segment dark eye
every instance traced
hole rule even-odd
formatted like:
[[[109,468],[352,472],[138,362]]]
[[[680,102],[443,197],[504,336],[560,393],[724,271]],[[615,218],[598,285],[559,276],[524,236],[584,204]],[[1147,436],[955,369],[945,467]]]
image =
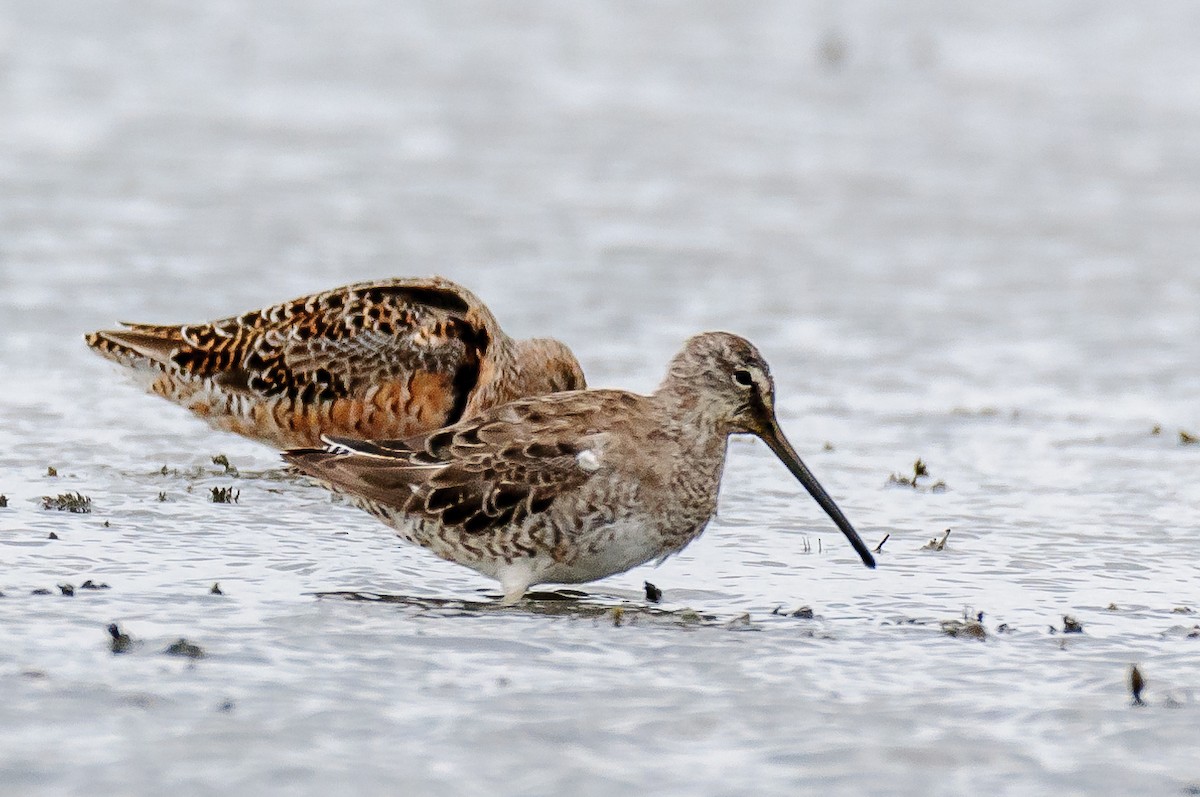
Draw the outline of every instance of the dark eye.
[[[749,371],[742,369],[740,369],[733,372],[733,379],[738,384],[745,387],[749,387],[753,385],[753,378]]]

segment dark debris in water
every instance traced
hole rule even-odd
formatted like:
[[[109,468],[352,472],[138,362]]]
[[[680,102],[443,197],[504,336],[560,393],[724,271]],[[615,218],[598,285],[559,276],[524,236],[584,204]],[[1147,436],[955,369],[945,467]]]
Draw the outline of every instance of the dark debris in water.
[[[59,540],[60,538],[55,532],[51,531],[48,535],[47,539],[52,540]]]
[[[75,587],[70,584],[59,584],[58,588],[63,596],[72,597],[75,595]]]
[[[238,502],[240,495],[240,490],[235,491],[232,487],[213,487],[211,490],[211,502],[219,504],[234,504]]]
[[[653,603],[657,603],[661,601],[663,595],[662,590],[650,582],[646,581],[644,583],[645,596],[647,600]]]
[[[219,582],[213,584],[209,591],[209,594],[216,595],[224,595],[224,593],[220,587]]]
[[[1193,445],[1200,444],[1200,436],[1193,434],[1181,429],[1179,432],[1180,445]]]
[[[227,475],[235,477],[239,475],[238,470],[234,465],[232,465],[227,456],[223,454],[219,454],[212,457],[211,460],[213,464],[223,467],[225,475]]]
[[[1079,633],[1083,633],[1083,625],[1075,618],[1069,615],[1063,615],[1063,634]]]
[[[38,596],[47,595],[52,595],[53,591],[45,588],[38,588],[31,591],[31,595],[40,595]]]
[[[107,583],[95,583],[92,579],[88,579],[81,584],[79,588],[83,590],[106,590],[111,588]]]
[[[809,606],[805,605],[791,611],[785,610],[782,604],[772,610],[771,615],[784,616],[802,619],[814,619],[815,615],[814,610]]]
[[[47,474],[46,472],[47,477],[57,477],[58,473],[57,468],[53,466],[47,466]]]
[[[8,508],[8,499],[6,495],[0,493],[0,508]]]
[[[113,654],[119,654],[127,652],[133,646],[133,640],[127,633],[123,633],[116,623],[112,623],[107,626],[107,630],[110,636],[110,648]]]
[[[78,492],[70,492],[54,496],[46,496],[42,497],[43,509],[48,510],[65,511],[75,513],[90,513],[92,509],[92,499]]]
[[[951,620],[941,622],[942,633],[954,638],[965,638],[983,640],[987,638],[987,633],[982,623],[975,619],[967,619],[963,620]]]
[[[166,655],[188,658],[195,660],[205,658],[207,655],[201,647],[190,642],[185,638],[180,638],[162,651]]]
[[[921,482],[921,480],[930,478],[927,464],[921,458],[917,458],[912,467],[913,472],[911,476],[896,473],[892,473],[887,480],[888,485],[907,487],[922,492],[940,493],[949,489],[943,480],[938,480],[928,485]]]
[[[1129,682],[1134,706],[1144,706],[1145,704],[1141,696],[1145,686],[1145,680],[1136,664],[1132,664],[1130,669]]]

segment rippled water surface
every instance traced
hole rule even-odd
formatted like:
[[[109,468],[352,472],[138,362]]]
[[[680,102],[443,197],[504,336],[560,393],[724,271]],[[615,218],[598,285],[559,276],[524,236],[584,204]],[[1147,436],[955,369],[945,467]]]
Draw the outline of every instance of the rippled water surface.
[[[1200,7],[1189,3],[671,3],[106,2],[0,0],[0,495],[0,794],[184,794],[1180,794],[1200,791],[1199,446],[1181,443],[1180,429],[1200,435],[1200,48]],[[754,339],[775,369],[782,422],[802,455],[872,545],[890,534],[872,573],[760,442],[732,444],[718,520],[681,556],[588,586],[586,598],[495,610],[490,582],[395,542],[375,520],[282,473],[273,451],[221,433],[133,387],[81,345],[80,333],[117,321],[200,321],[362,278],[437,272],[473,287],[514,335],[553,334],[573,345],[594,384],[650,390],[687,334],[724,327]],[[920,456],[945,492],[888,485]],[[92,499],[89,514],[43,510],[41,498],[74,490]],[[982,612],[986,640],[947,636],[941,623]],[[1135,661],[1147,678],[1145,709],[1130,706],[1127,669]],[[111,654],[105,626],[115,621],[136,640],[127,654]],[[182,636],[208,654],[195,661],[161,652]],[[236,504],[212,504],[213,487],[235,489]],[[665,592],[657,608],[642,596],[646,579]],[[949,527],[945,550],[922,549]],[[1065,614],[1084,632],[1062,634]],[[240,475],[211,462],[224,453]]]

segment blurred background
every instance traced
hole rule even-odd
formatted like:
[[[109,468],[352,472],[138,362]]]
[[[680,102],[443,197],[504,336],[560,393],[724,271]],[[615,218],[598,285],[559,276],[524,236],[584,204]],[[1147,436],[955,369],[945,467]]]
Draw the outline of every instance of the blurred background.
[[[46,346],[28,313],[67,309],[74,331],[109,323],[147,303],[160,321],[201,320],[364,277],[441,273],[474,287],[518,333],[577,330],[575,344],[605,380],[620,380],[636,347],[659,363],[692,331],[723,325],[748,333],[789,324],[789,341],[885,365],[904,346],[945,362],[955,382],[1033,381],[1074,361],[1079,395],[1171,392],[1169,371],[1195,380],[1195,362],[1148,339],[1196,340],[1200,282],[1194,257],[1200,206],[1200,55],[1192,37],[1200,11],[1186,2],[1157,4],[1152,13],[1114,2],[1016,2],[994,7],[931,2],[603,3],[164,2],[51,0],[0,4],[0,290],[7,346],[29,359]],[[1127,345],[1130,357],[1104,356]]]

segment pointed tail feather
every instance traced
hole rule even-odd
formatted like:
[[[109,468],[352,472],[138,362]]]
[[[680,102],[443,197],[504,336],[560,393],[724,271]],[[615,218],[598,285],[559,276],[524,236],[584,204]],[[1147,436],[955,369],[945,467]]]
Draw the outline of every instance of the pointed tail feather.
[[[154,334],[135,329],[125,330],[101,330],[85,335],[84,339],[89,348],[107,359],[131,367],[156,365],[165,366],[169,364],[171,356],[177,349],[180,343],[178,328],[161,327]]]

